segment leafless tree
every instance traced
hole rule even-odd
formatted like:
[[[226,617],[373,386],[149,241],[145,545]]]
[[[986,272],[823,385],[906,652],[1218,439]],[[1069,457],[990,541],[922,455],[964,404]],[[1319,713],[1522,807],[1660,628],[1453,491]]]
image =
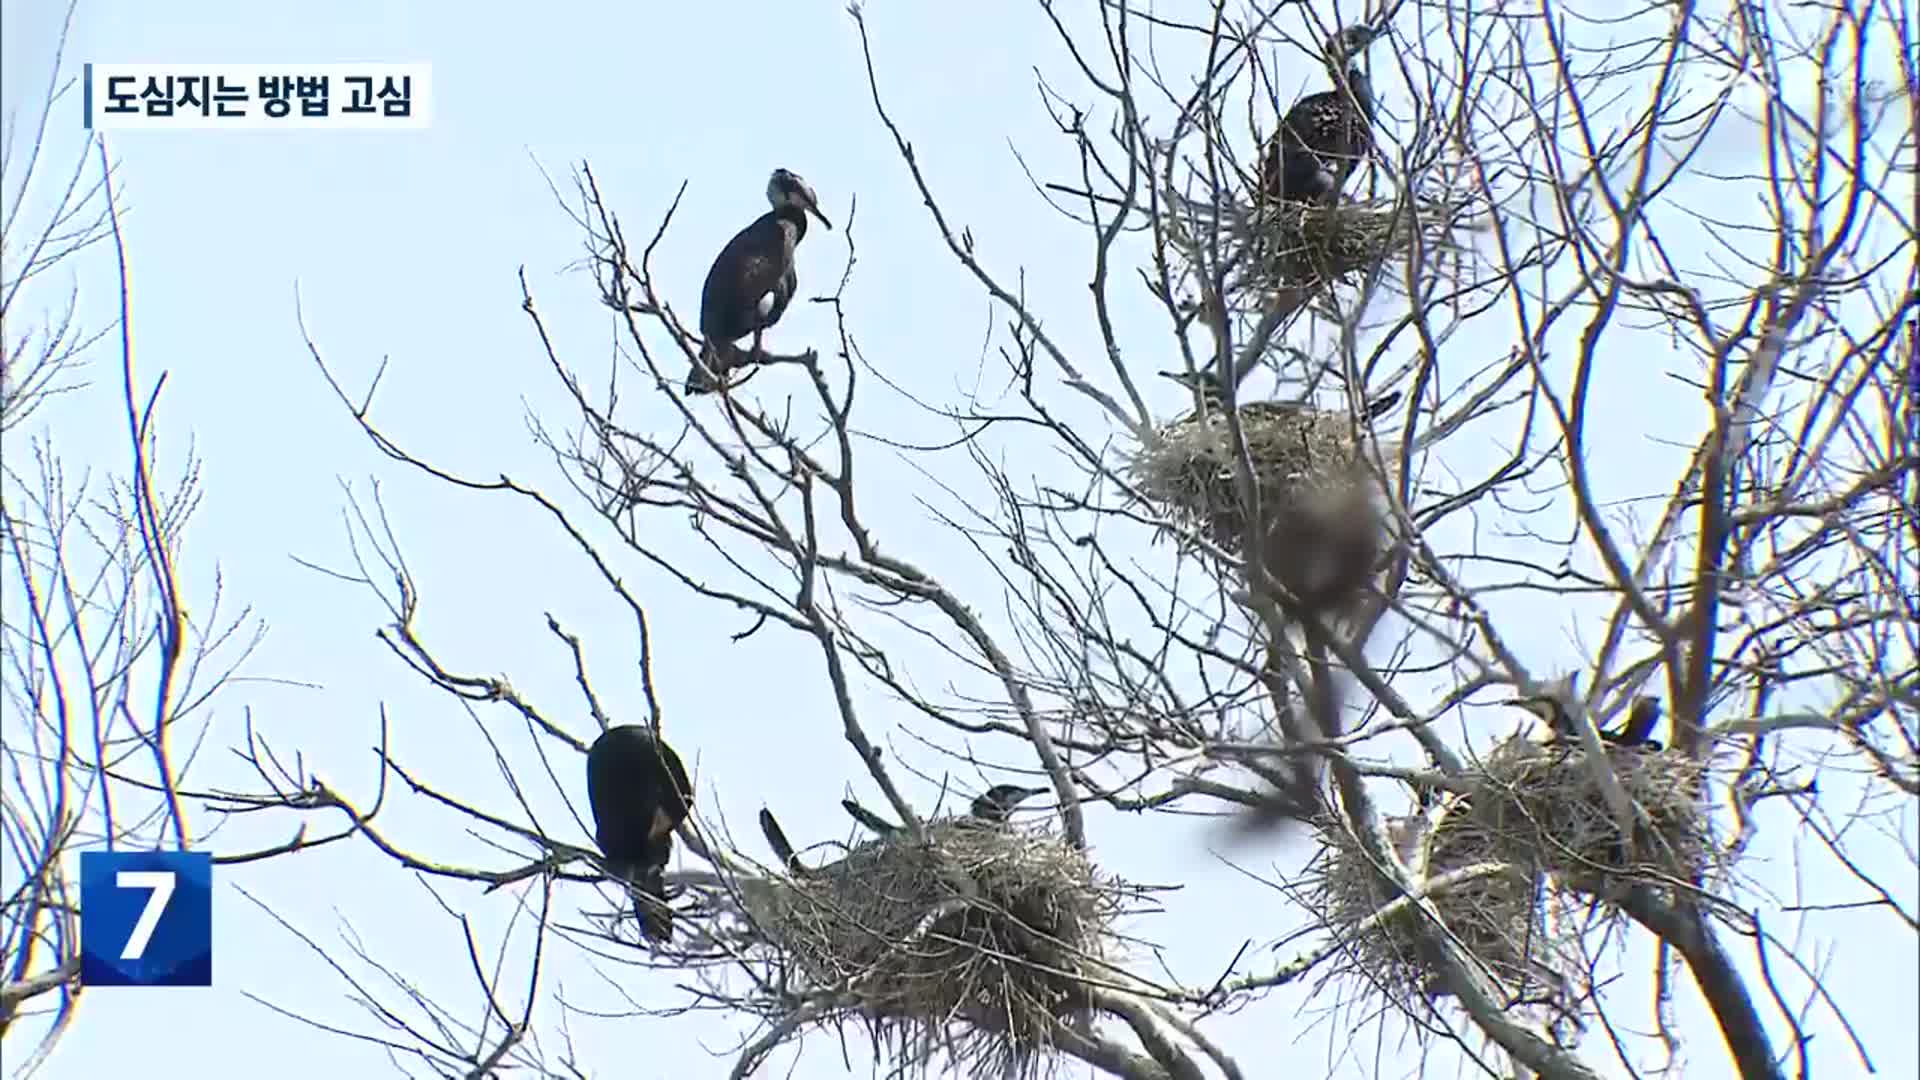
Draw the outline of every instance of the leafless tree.
[[[0,909],[0,1035],[13,1076],[32,1075],[73,1025],[85,988],[80,984],[78,854],[82,849],[203,847],[188,779],[206,734],[210,700],[252,651],[262,629],[245,609],[235,613],[218,584],[188,610],[180,538],[200,499],[197,459],[161,450],[158,421],[165,378],[136,374],[127,311],[127,275],[112,165],[103,139],[88,139],[63,163],[54,111],[70,109],[78,92],[61,64],[74,10],[69,6],[45,93],[32,115],[9,115],[0,164],[0,235],[0,427],[6,443],[0,474],[0,761],[4,761]],[[101,328],[85,326],[80,299],[83,280],[117,284],[116,318]]]
[[[670,876],[687,930],[670,946],[635,946],[616,922],[570,926],[554,901],[601,874],[571,821],[536,813],[526,791],[546,785],[578,806],[579,754],[591,740],[501,678],[456,670],[416,630],[421,597],[378,500],[355,499],[352,561],[329,569],[385,598],[394,655],[473,713],[517,805],[477,806],[381,752],[382,776],[498,842],[492,866],[401,849],[369,824],[384,799],[319,798],[401,865],[514,906],[512,931],[485,949],[458,914],[487,1007],[474,1017],[409,988],[392,957],[335,960],[398,1062],[448,1075],[585,1074],[568,1041],[574,1006],[541,1035],[542,959],[554,947],[680,971],[686,997],[631,1012],[723,1011],[745,1018],[734,1076],[751,1075],[776,1045],[816,1027],[863,1023],[893,1067],[1022,1068],[1065,1054],[1119,1077],[1243,1076],[1206,1021],[1305,979],[1346,1028],[1399,1025],[1420,1043],[1420,1067],[1566,1078],[1720,1058],[1747,1080],[1803,1073],[1815,1029],[1869,1054],[1804,947],[1761,916],[1786,910],[1817,937],[1816,902],[1766,896],[1740,857],[1768,829],[1817,836],[1819,866],[1907,926],[1917,771],[1915,436],[1914,26],[1897,3],[1677,5],[1460,7],[1389,2],[1351,13],[1389,29],[1369,60],[1382,105],[1376,148],[1341,209],[1291,212],[1260,195],[1260,147],[1339,24],[1319,5],[1036,8],[1074,60],[1039,88],[1068,152],[1034,190],[1085,226],[1094,267],[1085,311],[1035,311],[1015,251],[984,251],[914,153],[913,122],[887,110],[885,51],[854,8],[876,112],[946,248],[997,307],[980,379],[1006,388],[948,406],[907,400],[913,430],[950,425],[946,441],[877,432],[856,391],[887,392],[886,360],[869,365],[847,295],[862,223],[849,214],[833,342],[761,365],[713,400],[678,393],[700,343],[651,265],[673,210],[644,238],[629,233],[584,165],[564,199],[621,336],[610,365],[590,375],[564,357],[529,290],[523,302],[541,360],[570,396],[572,416],[530,418],[566,483],[459,475],[426,460],[312,347],[352,418],[392,460],[454,486],[534,507],[631,613],[641,675],[632,701],[602,695],[572,631],[548,620],[594,721],[663,723],[644,591],[666,585],[743,615],[741,637],[783,633],[818,658],[845,738],[912,843],[939,819],[908,797],[907,773],[1023,772],[1053,792],[1058,845],[1082,852],[1090,831],[1144,828],[1132,814],[1228,813],[1320,851],[1302,875],[1272,883],[1302,927],[1247,926],[1295,952],[1194,986],[1079,942],[1077,1007],[1032,1030],[967,1011],[908,1022],[875,1003],[874,973],[956,924],[934,903],[863,972],[824,978],[770,902],[854,859],[784,869],[698,807],[681,836],[696,858]],[[1378,512],[1384,537],[1358,598],[1312,603],[1302,560],[1347,557],[1339,534],[1272,525],[1304,510],[1271,505],[1260,398],[1316,405],[1314,433],[1353,460],[1335,514]],[[1185,436],[1152,414],[1145,375],[1164,367],[1227,374],[1211,473],[1228,503],[1184,514],[1153,466]],[[1671,744],[1644,760],[1605,745],[1638,698],[1665,704]],[[1558,713],[1556,737],[1520,736],[1484,708],[1515,697]],[[914,758],[883,755],[870,714],[888,705],[911,710]],[[1683,981],[1697,988],[1719,1031],[1686,1030],[1674,1019]],[[1405,404],[1391,434],[1369,432],[1368,403],[1396,390]],[[1907,866],[1859,850],[1875,833],[1906,837]],[[1086,878],[1121,909],[1148,895],[1095,871]],[[945,532],[900,517],[898,483]],[[1542,644],[1541,605],[1577,646]],[[954,887],[959,908],[988,903],[977,880]],[[501,752],[507,730],[531,737],[535,757]],[[376,994],[354,966],[381,971],[397,990]],[[1623,1021],[1622,1007],[1650,1008],[1654,1030]],[[1467,923],[1509,899],[1500,926]]]

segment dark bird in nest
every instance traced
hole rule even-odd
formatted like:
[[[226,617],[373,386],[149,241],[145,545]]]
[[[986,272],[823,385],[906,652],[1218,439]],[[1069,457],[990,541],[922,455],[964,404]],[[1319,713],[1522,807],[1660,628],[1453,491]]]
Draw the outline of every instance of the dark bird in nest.
[[[732,367],[745,363],[735,342],[752,334],[749,358],[760,353],[762,334],[782,317],[797,289],[795,249],[807,232],[807,214],[811,214],[829,229],[834,228],[819,209],[814,191],[797,175],[783,168],[773,170],[765,192],[773,208],[737,233],[720,252],[708,272],[702,291],[700,325],[705,344],[686,381],[685,392],[692,394],[714,391]]]
[[[993,787],[972,801],[969,814],[955,823],[969,824],[1001,825],[1007,822],[1016,807],[1027,799],[1048,793],[1048,788],[1031,788],[1009,784],[1000,784]]]
[[[597,840],[607,873],[632,885],[643,930],[649,939],[662,942],[671,940],[673,917],[667,906],[663,875],[671,854],[673,832],[688,814],[694,791],[677,754],[647,728],[627,725],[608,728],[594,741],[587,754],[587,789]]]
[[[1371,149],[1375,104],[1370,81],[1357,63],[1367,47],[1381,35],[1381,28],[1354,24],[1329,39],[1324,53],[1333,89],[1305,96],[1288,110],[1266,148],[1261,167],[1261,191],[1268,199],[1328,207],[1336,205],[1349,178]]]
[[[1598,734],[1603,744],[1627,748],[1638,748],[1657,753],[1664,749],[1664,743],[1650,737],[1662,716],[1663,707],[1659,698],[1643,696],[1635,699],[1625,722],[1618,731],[1599,729]],[[1511,699],[1502,703],[1520,706],[1545,722],[1553,742],[1578,742],[1577,732],[1563,702],[1553,695],[1534,695]]]
[[[1018,785],[1002,784],[993,787],[973,800],[968,813],[951,819],[950,823],[962,827],[996,826],[1005,824],[1016,807],[1027,799],[1044,794],[1051,789],[1043,788],[1029,788]],[[846,812],[863,826],[881,836],[892,836],[901,831],[901,827],[885,820],[852,799],[843,799],[841,805]]]
[[[1217,372],[1206,368],[1193,371],[1159,371],[1159,375],[1172,380],[1195,392],[1200,400],[1203,410],[1209,413],[1224,413],[1225,395]],[[1273,401],[1238,402],[1238,408],[1242,415],[1255,417],[1270,416],[1280,417],[1297,414],[1308,406],[1302,403]],[[1391,412],[1403,396],[1401,391],[1393,390],[1379,395],[1364,404],[1362,420],[1375,420]],[[1197,413],[1188,415],[1178,422],[1189,422],[1197,417]]]

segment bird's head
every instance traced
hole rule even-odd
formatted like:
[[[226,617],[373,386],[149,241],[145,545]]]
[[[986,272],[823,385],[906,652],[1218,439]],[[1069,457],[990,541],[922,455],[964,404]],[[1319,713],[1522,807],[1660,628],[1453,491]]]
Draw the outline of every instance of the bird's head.
[[[1210,405],[1216,406],[1225,401],[1219,378],[1214,371],[1207,369],[1200,369],[1192,371],[1160,371],[1160,375],[1198,393],[1202,399]]]
[[[1504,700],[1501,704],[1522,708],[1542,721],[1550,732],[1563,732],[1568,726],[1565,707],[1559,699],[1549,694],[1535,694]]]
[[[1048,788],[1031,788],[1009,784],[1001,784],[993,787],[973,801],[971,812],[974,817],[990,821],[1005,821],[1017,805],[1030,798],[1048,792]]]
[[[1663,712],[1663,702],[1659,697],[1643,695],[1635,698],[1631,706],[1630,724],[1643,726],[1650,728],[1659,720]]]
[[[794,207],[810,213],[830,230],[834,227],[819,208],[817,197],[811,187],[797,174],[783,168],[777,168],[771,174],[767,189],[767,198],[775,208]]]
[[[1383,34],[1383,28],[1369,24],[1362,23],[1349,26],[1338,32],[1329,44],[1329,51],[1335,54],[1336,59],[1351,61],[1358,58],[1367,48]]]

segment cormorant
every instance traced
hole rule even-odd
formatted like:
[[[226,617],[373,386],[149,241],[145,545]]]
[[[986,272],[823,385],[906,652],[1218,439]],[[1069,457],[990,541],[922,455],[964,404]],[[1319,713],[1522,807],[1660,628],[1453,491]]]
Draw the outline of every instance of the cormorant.
[[[1330,207],[1336,204],[1347,181],[1371,148],[1374,102],[1370,82],[1357,63],[1362,53],[1382,33],[1378,27],[1354,24],[1338,33],[1326,45],[1326,61],[1334,89],[1303,97],[1284,115],[1262,158],[1261,191],[1270,199]]]
[[[672,912],[666,905],[663,875],[671,854],[673,830],[687,817],[694,792],[677,753],[645,727],[625,725],[607,728],[594,742],[587,753],[587,789],[598,844],[608,873],[638,888],[636,902],[644,932],[651,940],[665,942],[672,938]]]
[[[1642,748],[1652,752],[1660,752],[1665,748],[1661,742],[1650,737],[1662,714],[1662,705],[1659,698],[1644,696],[1635,699],[1625,723],[1619,732],[1601,728],[1597,732],[1603,744],[1613,746]],[[1563,703],[1553,695],[1536,695],[1507,700],[1504,704],[1516,705],[1525,709],[1546,723],[1552,741],[1577,740],[1577,734]]]
[[[722,250],[708,272],[702,291],[700,326],[705,344],[686,381],[685,392],[692,394],[714,391],[740,358],[736,342],[750,333],[753,337],[751,352],[759,352],[762,333],[780,319],[796,291],[795,248],[806,233],[808,212],[830,230],[832,226],[819,209],[814,191],[797,175],[781,167],[771,174],[765,194],[773,208],[737,233]]]
[[[1002,784],[996,785],[972,801],[968,817],[975,821],[990,824],[1003,824],[1009,819],[1014,808],[1027,799],[1047,793],[1050,788],[1029,788],[1018,785]]]
[[[1160,375],[1178,383],[1197,393],[1209,412],[1224,412],[1224,393],[1217,373],[1210,369],[1198,369],[1194,371],[1159,371]],[[1295,414],[1307,407],[1299,403],[1276,401],[1253,401],[1237,403],[1242,416],[1274,416]],[[1392,410],[1401,401],[1402,393],[1393,389],[1365,403],[1361,419],[1370,421],[1379,418]],[[1192,420],[1194,416],[1190,415],[1184,420]]]

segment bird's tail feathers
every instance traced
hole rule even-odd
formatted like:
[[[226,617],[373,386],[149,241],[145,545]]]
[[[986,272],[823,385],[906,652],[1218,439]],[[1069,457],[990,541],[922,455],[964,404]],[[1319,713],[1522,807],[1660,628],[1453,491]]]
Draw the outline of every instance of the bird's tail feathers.
[[[795,850],[769,809],[763,807],[759,814],[759,822],[765,837],[777,856],[790,871],[798,871],[800,867]]]
[[[632,892],[638,918],[645,936],[653,941],[664,943],[672,940],[673,910],[667,905],[663,867],[648,867],[638,869],[631,879],[635,887]]]
[[[899,827],[888,822],[851,799],[843,799],[841,805],[846,812],[863,826],[881,836],[888,836],[898,831]]]
[[[705,344],[699,357],[692,366],[683,388],[686,394],[703,394],[718,390],[724,380],[736,351],[731,344],[710,339]]]

